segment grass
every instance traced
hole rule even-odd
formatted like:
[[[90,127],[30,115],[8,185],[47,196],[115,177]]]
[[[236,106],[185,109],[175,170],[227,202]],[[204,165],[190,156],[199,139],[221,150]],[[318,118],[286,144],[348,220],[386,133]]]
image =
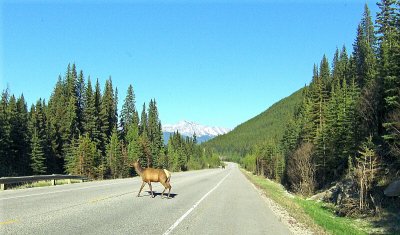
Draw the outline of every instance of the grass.
[[[23,189],[27,188],[44,187],[51,186],[51,181],[37,181],[39,182],[28,183],[24,183],[16,185],[11,185],[6,188],[10,189]],[[56,185],[59,185],[68,184],[68,180],[56,180]],[[76,180],[72,179],[71,182],[72,183],[79,183],[82,181],[80,180]]]
[[[369,234],[366,232],[370,227],[370,225],[356,219],[341,217],[336,216],[332,207],[327,204],[310,200],[307,200],[301,197],[288,194],[284,189],[282,185],[269,180],[261,176],[256,176],[249,172],[242,170],[246,177],[258,187],[262,189],[266,196],[282,206],[293,217],[299,222],[305,225],[316,234],[352,234],[356,235],[361,234]]]
[[[363,234],[368,234],[364,230],[358,226],[362,226],[359,222],[354,219],[344,217],[340,217],[336,216],[332,210],[327,206],[323,203],[314,201],[310,201],[297,197],[296,196],[295,200],[314,221],[314,222],[320,226],[326,231],[332,234],[352,234],[356,235]],[[359,225],[357,226],[357,227],[353,225]]]

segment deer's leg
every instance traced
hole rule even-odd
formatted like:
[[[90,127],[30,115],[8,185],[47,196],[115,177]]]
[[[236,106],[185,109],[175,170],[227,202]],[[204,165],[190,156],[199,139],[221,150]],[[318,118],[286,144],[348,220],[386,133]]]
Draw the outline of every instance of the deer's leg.
[[[138,194],[137,197],[139,197],[142,190],[146,182],[143,181],[143,182],[140,189]]]
[[[162,190],[161,198],[165,197],[164,196],[164,193],[166,189],[165,187],[163,191]]]
[[[164,190],[162,191],[161,198],[163,198],[165,190],[168,188],[167,183],[169,182],[159,182],[164,186]]]
[[[148,183],[150,188],[151,194],[151,195],[154,199],[154,197],[152,189],[151,182]]]
[[[167,182],[168,189],[169,189],[168,193],[168,197],[166,198],[170,198],[170,191],[172,187],[171,186],[169,182]]]

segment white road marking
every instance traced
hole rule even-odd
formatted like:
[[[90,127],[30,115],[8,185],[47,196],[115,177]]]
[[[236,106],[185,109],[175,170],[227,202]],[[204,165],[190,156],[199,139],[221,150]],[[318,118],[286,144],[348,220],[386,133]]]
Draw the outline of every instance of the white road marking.
[[[167,235],[171,233],[173,229],[174,229],[190,214],[204,199],[220,185],[230,174],[232,172],[229,172],[222,180],[218,182],[219,183],[208,192],[197,202],[184,214],[170,227],[168,228],[166,232],[163,233],[163,235]]]
[[[29,197],[34,196],[38,196],[50,194],[60,193],[72,191],[81,190],[85,189],[101,187],[106,186],[122,184],[127,183],[125,182],[121,182],[117,183],[106,184],[91,186],[79,188],[70,189],[62,190],[51,192],[40,193],[34,194],[25,195],[12,197],[4,198],[0,198],[0,201],[5,200],[15,199]]]

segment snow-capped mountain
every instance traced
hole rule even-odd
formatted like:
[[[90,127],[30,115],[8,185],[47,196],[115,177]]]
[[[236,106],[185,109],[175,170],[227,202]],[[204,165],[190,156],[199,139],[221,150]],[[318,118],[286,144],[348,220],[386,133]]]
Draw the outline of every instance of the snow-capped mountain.
[[[175,132],[177,131],[182,135],[192,137],[195,132],[198,142],[200,143],[208,140],[219,135],[225,134],[229,132],[230,130],[229,128],[215,127],[206,126],[198,124],[193,122],[187,121],[180,121],[179,123],[175,124],[167,124],[163,125],[162,130],[164,134],[164,138],[165,142],[167,142],[170,134]]]

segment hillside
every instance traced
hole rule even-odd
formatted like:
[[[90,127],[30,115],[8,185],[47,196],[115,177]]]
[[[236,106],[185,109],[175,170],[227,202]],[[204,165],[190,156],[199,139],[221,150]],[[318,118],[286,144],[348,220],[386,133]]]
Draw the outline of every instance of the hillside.
[[[274,104],[265,111],[253,118],[243,123],[227,134],[219,136],[203,144],[206,147],[212,148],[222,155],[230,154],[229,155],[243,156],[250,151],[252,147],[269,139],[280,139],[283,135],[287,122],[292,118],[295,111],[302,101],[303,95],[303,89],[301,89]]]

